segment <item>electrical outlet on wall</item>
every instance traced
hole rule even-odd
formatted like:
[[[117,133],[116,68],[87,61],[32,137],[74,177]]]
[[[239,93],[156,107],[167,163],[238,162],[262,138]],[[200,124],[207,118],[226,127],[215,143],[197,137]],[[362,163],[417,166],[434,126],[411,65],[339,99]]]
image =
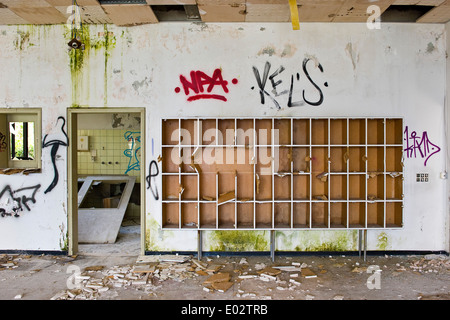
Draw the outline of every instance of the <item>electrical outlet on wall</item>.
[[[416,182],[429,182],[429,174],[427,173],[417,173],[416,176]]]

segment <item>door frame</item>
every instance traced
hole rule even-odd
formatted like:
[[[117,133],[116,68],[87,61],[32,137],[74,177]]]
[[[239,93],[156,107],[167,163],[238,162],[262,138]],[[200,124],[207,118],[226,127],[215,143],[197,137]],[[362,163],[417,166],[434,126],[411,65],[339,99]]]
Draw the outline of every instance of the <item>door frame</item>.
[[[145,170],[146,156],[146,129],[145,131],[146,115],[145,108],[125,107],[120,107],[108,108],[103,107],[99,108],[67,108],[67,126],[69,141],[68,150],[67,173],[67,186],[68,196],[67,200],[68,206],[68,255],[76,255],[78,252],[78,209],[77,164],[77,140],[78,114],[100,114],[127,113],[139,113],[141,119],[140,123],[141,139],[141,148],[140,192],[140,252],[141,256],[145,254],[145,233],[146,229],[145,216],[145,210],[146,206],[145,195],[146,191],[145,184]]]

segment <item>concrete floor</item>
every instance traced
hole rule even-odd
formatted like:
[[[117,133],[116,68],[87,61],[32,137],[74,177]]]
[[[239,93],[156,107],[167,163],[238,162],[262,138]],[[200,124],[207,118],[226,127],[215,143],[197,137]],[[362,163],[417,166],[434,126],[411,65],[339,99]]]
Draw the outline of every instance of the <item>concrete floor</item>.
[[[184,263],[159,261],[147,263],[139,263],[139,226],[128,225],[122,228],[116,244],[103,246],[88,245],[80,247],[81,253],[75,257],[60,255],[0,255],[0,300],[94,299],[99,300],[178,300],[182,301],[231,300],[261,301],[276,300],[290,301],[305,300],[450,300],[450,261],[447,255],[368,255],[366,262],[359,256],[329,255],[276,256],[274,263],[269,256],[205,256],[200,260],[205,267],[220,266],[220,269],[207,274],[194,265],[195,256],[187,256]],[[144,284],[138,282],[142,280],[142,273],[120,287],[116,286],[118,279],[115,275],[120,272],[127,278],[136,266],[154,266],[160,273],[149,273]],[[203,283],[217,272],[230,274],[231,287],[223,292],[218,291]],[[84,280],[84,289],[71,291],[71,296],[67,296],[75,270],[79,270],[80,274],[91,280]],[[262,268],[288,266],[301,269],[281,272],[273,277],[263,278],[260,273]],[[86,289],[89,282],[94,280],[102,283],[106,291],[98,292],[94,289]],[[308,269],[315,274],[313,278],[305,278],[300,270]],[[376,269],[382,270],[377,274],[371,271]],[[166,256],[153,256],[158,259]]]

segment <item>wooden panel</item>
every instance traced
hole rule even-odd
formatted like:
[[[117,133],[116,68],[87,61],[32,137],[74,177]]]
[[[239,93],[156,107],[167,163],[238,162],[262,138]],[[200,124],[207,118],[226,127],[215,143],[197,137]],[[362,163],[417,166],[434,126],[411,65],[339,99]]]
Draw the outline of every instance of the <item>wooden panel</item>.
[[[449,21],[450,19],[450,1],[448,0],[447,0],[438,7],[436,7],[432,9],[417,20],[416,22],[421,23],[444,23]]]
[[[203,22],[245,22],[245,12],[246,8],[245,4],[232,4],[230,5],[198,5],[200,15]]]
[[[82,6],[80,8],[81,18],[83,23],[94,24],[108,24],[113,22],[111,20],[104,11],[101,6]],[[64,6],[56,6],[55,8],[63,14],[67,18],[72,14],[69,8],[69,13],[67,13],[68,7]]]
[[[44,0],[48,3],[53,6],[69,6],[73,5],[73,0]],[[79,6],[100,6],[99,2],[96,0],[78,0],[76,1],[78,5]]]
[[[290,12],[289,7],[287,1],[283,4],[258,4],[246,3],[246,9],[245,22],[290,22]]]
[[[9,9],[5,8],[0,8],[0,24],[2,25],[15,24],[27,24],[28,22],[24,19],[13,12]]]
[[[34,8],[43,7],[52,7],[49,3],[44,0],[32,0],[34,1],[26,0],[2,0],[0,2],[4,5],[9,8],[30,8],[31,6],[30,4],[32,3],[32,7]]]
[[[157,23],[158,20],[152,9],[147,5],[106,5],[102,6],[104,10],[112,21],[112,22],[118,26],[129,26],[142,24],[153,23]]]
[[[53,24],[66,23],[67,18],[56,9],[52,7],[35,7],[31,8],[29,7],[27,8],[10,8],[13,12],[24,19],[31,24]]]
[[[381,0],[375,3],[369,1],[353,0],[347,0],[341,7],[334,18],[332,22],[366,22],[368,18],[373,14],[371,13],[367,13],[367,9],[370,5],[374,4],[380,7],[380,12],[381,14],[391,5],[394,0]]]
[[[332,4],[316,4],[307,4],[301,5],[298,9],[300,22],[331,22],[334,18],[340,9],[342,4],[338,3]]]

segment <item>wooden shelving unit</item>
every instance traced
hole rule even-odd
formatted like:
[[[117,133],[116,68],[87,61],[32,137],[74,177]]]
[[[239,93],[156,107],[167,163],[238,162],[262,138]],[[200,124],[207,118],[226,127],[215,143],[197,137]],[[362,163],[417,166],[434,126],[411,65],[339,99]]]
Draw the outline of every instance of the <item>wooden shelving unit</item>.
[[[181,119],[161,119],[162,158],[162,216],[163,228],[208,230],[227,229],[251,230],[326,229],[374,229],[401,228],[403,224],[403,164],[402,160],[403,142],[403,120],[399,118],[185,118]]]

